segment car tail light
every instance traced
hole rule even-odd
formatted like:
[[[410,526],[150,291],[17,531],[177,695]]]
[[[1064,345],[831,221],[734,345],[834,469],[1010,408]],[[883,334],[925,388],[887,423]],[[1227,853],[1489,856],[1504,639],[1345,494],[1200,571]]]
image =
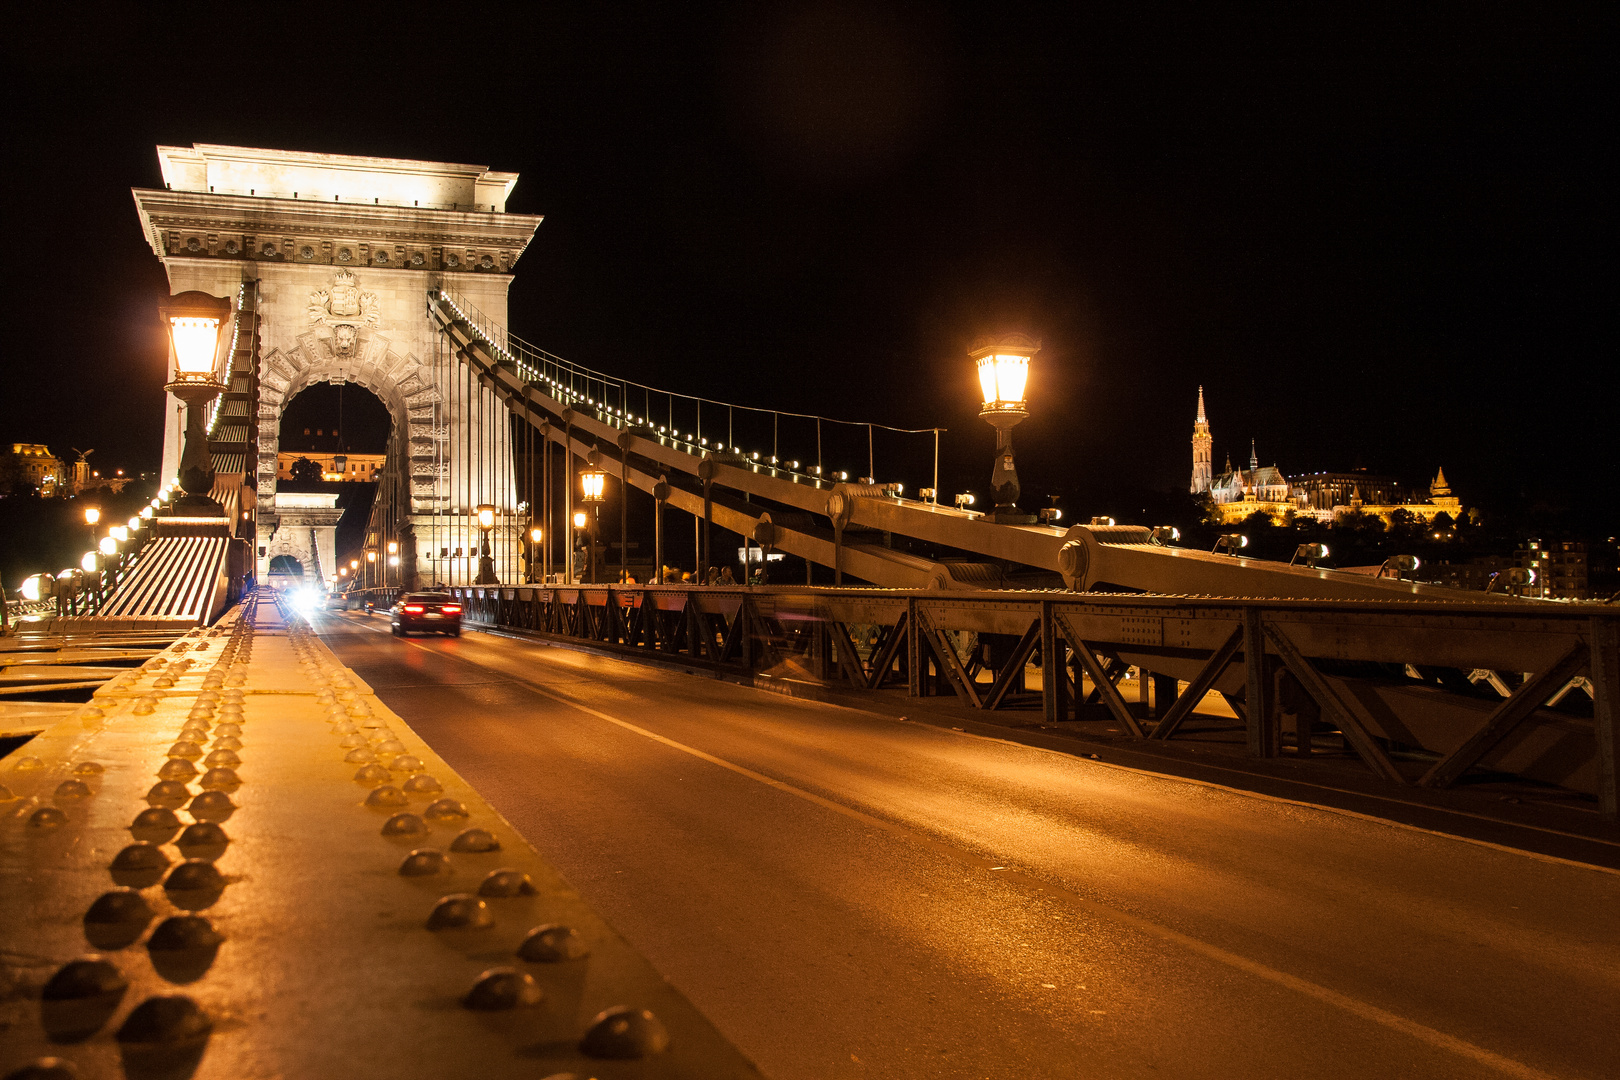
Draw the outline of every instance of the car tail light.
[[[421,613],[425,610],[423,606],[419,605],[406,605],[403,610],[408,613]]]
[[[460,605],[448,604],[441,608],[443,613],[458,614],[462,611]]]

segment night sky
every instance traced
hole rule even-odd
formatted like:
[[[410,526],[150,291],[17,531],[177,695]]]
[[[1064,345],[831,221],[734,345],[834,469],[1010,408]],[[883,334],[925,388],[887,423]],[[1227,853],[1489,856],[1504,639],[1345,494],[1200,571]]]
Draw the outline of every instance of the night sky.
[[[173,9],[113,5],[11,19],[9,29],[7,334],[0,439],[96,448],[99,467],[154,468],[159,453],[164,344],[154,308],[167,285],[141,234],[128,188],[161,186],[154,146],[202,142],[477,163],[522,174],[507,208],[547,216],[514,275],[512,330],[579,363],[714,397],[914,427],[946,426],[942,489],[985,491],[994,434],[980,420],[967,345],[981,334],[1017,329],[1045,341],[1031,380],[1031,418],[1016,432],[1027,506],[1061,493],[1071,515],[1114,511],[1126,492],[1186,490],[1196,386],[1205,385],[1217,456],[1246,461],[1250,439],[1286,473],[1365,467],[1421,482],[1439,465],[1471,505],[1542,499],[1615,513],[1612,176],[1604,85],[1615,29],[1607,7],[1473,5],[1442,14],[1313,5],[1255,14],[1127,6],[1048,19],[974,6],[784,5],[622,7],[618,16],[534,15],[530,8],[367,6],[352,18],[330,5]],[[882,449],[879,478],[927,483],[928,445],[915,440],[910,454]],[[852,441],[827,465],[865,471]]]

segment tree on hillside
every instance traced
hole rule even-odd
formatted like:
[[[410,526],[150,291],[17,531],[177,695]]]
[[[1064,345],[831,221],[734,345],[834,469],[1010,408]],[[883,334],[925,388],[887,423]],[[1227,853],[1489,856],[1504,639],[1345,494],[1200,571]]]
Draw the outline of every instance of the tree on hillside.
[[[322,473],[318,464],[307,458],[299,457],[289,467],[289,474],[292,481],[303,483],[310,483],[319,482],[322,478]]]

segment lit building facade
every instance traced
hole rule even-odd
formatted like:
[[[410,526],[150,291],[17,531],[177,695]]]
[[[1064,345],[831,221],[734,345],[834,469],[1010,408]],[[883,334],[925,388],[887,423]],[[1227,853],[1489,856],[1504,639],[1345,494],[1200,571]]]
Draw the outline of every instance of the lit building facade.
[[[291,466],[298,460],[307,459],[321,468],[321,480],[331,482],[378,482],[386,460],[386,454],[335,453],[312,451],[308,452],[284,451],[278,452],[277,480],[292,480]]]
[[[11,449],[14,471],[19,480],[34,487],[42,497],[52,497],[63,493],[66,479],[63,462],[52,454],[44,444],[13,443]]]
[[[1211,521],[1223,525],[1235,524],[1261,511],[1277,525],[1308,517],[1327,523],[1351,513],[1363,513],[1391,523],[1396,511],[1404,511],[1427,525],[1443,512],[1456,521],[1464,511],[1440,468],[1429,486],[1427,497],[1403,490],[1393,478],[1357,472],[1309,474],[1291,481],[1274,465],[1261,467],[1253,440],[1247,469],[1233,469],[1229,456],[1223,473],[1210,477],[1213,443],[1201,386],[1192,440],[1193,458],[1191,492],[1208,495]]]
[[[1528,595],[1545,598],[1579,600],[1588,598],[1588,552],[1586,543],[1569,541],[1544,542],[1538,539],[1527,540],[1515,553],[1515,565],[1533,571],[1535,577],[1526,590]]]

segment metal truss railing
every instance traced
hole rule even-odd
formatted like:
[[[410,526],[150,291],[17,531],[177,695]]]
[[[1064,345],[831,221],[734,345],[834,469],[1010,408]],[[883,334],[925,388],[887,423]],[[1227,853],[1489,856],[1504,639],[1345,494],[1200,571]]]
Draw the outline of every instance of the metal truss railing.
[[[933,436],[933,483],[937,489],[938,441],[945,428],[906,428],[870,421],[849,420],[813,414],[743,405],[630,380],[568,361],[519,338],[451,287],[443,286],[429,296],[429,306],[443,305],[443,315],[461,322],[522,379],[537,384],[572,408],[596,415],[603,422],[621,430],[639,428],[669,439],[696,453],[724,454],[818,480],[850,481],[848,470],[827,469],[824,456],[831,451],[822,436],[845,428],[865,436],[868,480],[877,477],[875,433]],[[789,436],[804,442],[798,461],[782,446],[784,421],[795,428]],[[739,424],[748,431],[739,436]]]
[[[1208,695],[1217,693],[1242,723],[1252,757],[1309,756],[1318,736],[1336,734],[1376,775],[1395,783],[1446,788],[1474,768],[1557,784],[1596,797],[1605,815],[1617,815],[1615,750],[1620,676],[1620,612],[1525,604],[1483,609],[1447,604],[1264,600],[1049,592],[959,592],[650,586],[510,586],[453,589],[463,602],[465,623],[580,643],[615,655],[761,680],[865,692],[902,688],[912,697],[947,695],[976,710],[1039,706],[1048,723],[1079,720],[1094,704],[1132,738],[1163,740],[1186,734]],[[1126,702],[1118,683],[1130,668],[1157,690],[1152,708]]]

